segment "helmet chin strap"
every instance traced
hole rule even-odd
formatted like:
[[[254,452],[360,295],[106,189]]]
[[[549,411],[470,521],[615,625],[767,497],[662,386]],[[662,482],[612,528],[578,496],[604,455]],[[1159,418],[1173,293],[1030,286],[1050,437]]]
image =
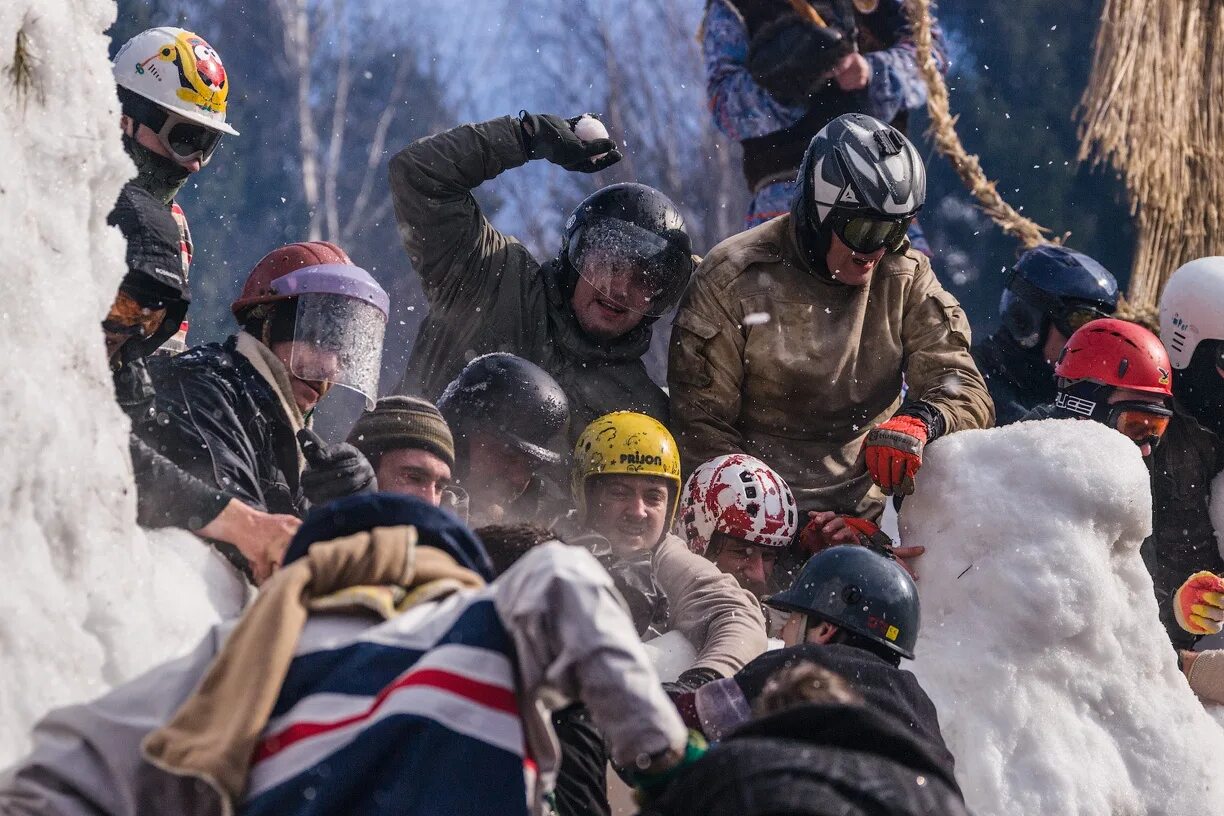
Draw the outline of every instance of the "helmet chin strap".
[[[172,160],[154,153],[131,136],[123,134],[123,142],[125,149],[137,167],[138,172],[134,181],[137,185],[168,204],[175,197],[190,175],[190,171]]]

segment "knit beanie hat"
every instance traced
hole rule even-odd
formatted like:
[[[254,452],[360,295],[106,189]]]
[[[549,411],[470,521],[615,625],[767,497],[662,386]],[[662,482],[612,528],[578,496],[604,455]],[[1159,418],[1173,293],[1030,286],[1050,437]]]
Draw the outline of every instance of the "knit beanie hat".
[[[389,396],[378,400],[373,410],[365,411],[356,422],[346,441],[356,447],[368,458],[372,459],[388,451],[407,448],[420,449],[433,453],[453,468],[455,463],[454,443],[451,432],[443,416],[433,404],[423,399],[405,396]]]

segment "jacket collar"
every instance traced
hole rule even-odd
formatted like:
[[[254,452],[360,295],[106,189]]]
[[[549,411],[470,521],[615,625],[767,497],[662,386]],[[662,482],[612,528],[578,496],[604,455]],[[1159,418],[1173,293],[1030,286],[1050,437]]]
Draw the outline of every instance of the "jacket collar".
[[[296,404],[289,378],[289,373],[282,362],[267,346],[245,331],[240,331],[235,337],[235,351],[250,363],[265,381],[276,396],[282,415],[281,419],[292,429],[294,437],[302,429],[308,426],[308,422]],[[297,454],[300,471],[305,468],[305,460],[299,448]]]

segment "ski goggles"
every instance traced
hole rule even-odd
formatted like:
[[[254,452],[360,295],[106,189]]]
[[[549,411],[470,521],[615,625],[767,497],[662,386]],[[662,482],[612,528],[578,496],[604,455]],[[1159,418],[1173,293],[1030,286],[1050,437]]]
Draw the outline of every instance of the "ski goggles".
[[[161,145],[180,163],[199,160],[202,166],[207,164],[218,146],[222,136],[221,132],[190,121],[179,116],[171,111],[167,111],[165,122],[156,132]]]
[[[842,242],[851,249],[860,253],[873,253],[882,248],[892,251],[901,246],[913,217],[887,220],[850,213],[833,212],[829,217],[832,230]]]
[[[1051,321],[1054,325],[1064,336],[1069,337],[1077,330],[1083,326],[1095,320],[1110,317],[1107,313],[1093,307],[1085,305],[1078,305],[1054,311],[1051,315]]]
[[[1090,303],[1082,302],[1063,302],[1045,292],[1017,274],[1013,271],[1006,281],[1005,298],[1009,290],[1015,293],[1022,300],[1045,312],[1049,316],[1050,322],[1068,339],[1075,331],[1094,320],[1110,317],[1112,314]]]
[[[1125,401],[1109,405],[1108,424],[1139,445],[1150,444],[1153,448],[1157,445],[1167,429],[1172,417],[1172,410],[1157,404],[1139,401]]]
[[[134,119],[157,135],[159,142],[172,158],[181,163],[199,160],[202,166],[207,164],[218,146],[222,136],[222,132],[199,124],[148,100],[139,97],[128,106]]]
[[[145,338],[152,336],[161,326],[167,314],[167,307],[162,303],[142,302],[122,288],[117,294],[109,312],[102,325],[105,331],[115,334],[120,334]]]

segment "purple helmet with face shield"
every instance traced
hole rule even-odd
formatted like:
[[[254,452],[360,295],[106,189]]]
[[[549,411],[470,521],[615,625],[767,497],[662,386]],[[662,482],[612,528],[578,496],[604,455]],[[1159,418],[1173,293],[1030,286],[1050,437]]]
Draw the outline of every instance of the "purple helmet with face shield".
[[[293,298],[297,303],[293,341],[289,367],[292,374],[300,379],[342,386],[361,393],[365,398],[367,409],[372,409],[377,395],[384,333],[389,314],[389,296],[367,271],[354,265],[335,263],[303,267],[275,279],[269,288],[278,299]]]

